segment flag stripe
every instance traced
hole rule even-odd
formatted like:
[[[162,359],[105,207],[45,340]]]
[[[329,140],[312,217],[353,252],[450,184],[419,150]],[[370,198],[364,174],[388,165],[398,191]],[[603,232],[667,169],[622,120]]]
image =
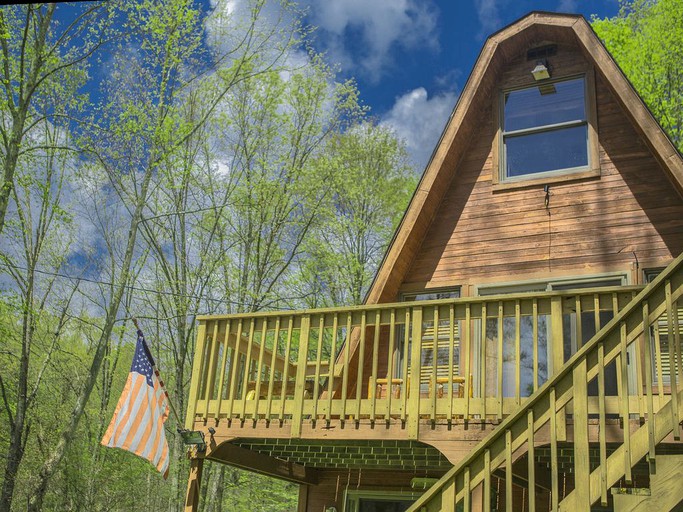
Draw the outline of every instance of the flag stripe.
[[[132,443],[138,432],[142,432],[150,421],[151,412],[152,414],[150,395],[154,392],[146,385],[144,391],[141,391],[141,398],[139,408],[140,412],[129,419],[130,427],[127,429],[126,436],[123,440],[123,445],[125,449],[132,451]]]
[[[121,432],[127,422],[134,404],[134,399],[139,392],[141,384],[141,379],[138,379],[136,374],[132,373],[129,376],[130,385],[127,390],[124,390],[125,394],[122,394],[119,403],[121,409],[116,419],[110,446],[117,447]]]
[[[144,403],[143,415],[147,405],[147,399],[146,386],[144,386],[144,377],[133,374],[134,384],[133,395],[129,397],[128,414],[125,420],[120,423],[116,433],[115,441],[117,446],[122,446],[127,434],[136,418]]]
[[[156,418],[154,423],[158,426],[154,429],[150,427],[149,432],[149,436],[146,442],[142,447],[141,456],[153,460],[152,448],[158,444],[158,441],[164,429],[158,427],[162,426],[165,419],[162,420],[162,411],[166,409],[166,407],[158,407],[155,411]],[[163,396],[161,401],[165,402]]]

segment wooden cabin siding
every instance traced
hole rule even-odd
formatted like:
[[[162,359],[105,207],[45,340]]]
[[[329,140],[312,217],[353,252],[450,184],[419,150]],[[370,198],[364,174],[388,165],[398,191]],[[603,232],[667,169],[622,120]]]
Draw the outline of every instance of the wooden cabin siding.
[[[497,128],[494,124],[494,99],[481,116],[481,124],[468,150],[457,166],[452,182],[422,243],[402,284],[402,289],[417,289],[481,283],[518,281],[522,280],[632,270],[637,255],[640,267],[664,265],[683,250],[683,201],[610,92],[604,79],[598,75],[595,80],[601,177],[555,183],[549,178],[551,190],[549,209],[545,208],[543,186],[494,191],[492,181],[493,155],[492,149]],[[556,56],[551,58],[553,77],[570,76],[590,68],[581,51],[561,45]],[[502,74],[501,88],[533,84],[525,56],[516,60]]]

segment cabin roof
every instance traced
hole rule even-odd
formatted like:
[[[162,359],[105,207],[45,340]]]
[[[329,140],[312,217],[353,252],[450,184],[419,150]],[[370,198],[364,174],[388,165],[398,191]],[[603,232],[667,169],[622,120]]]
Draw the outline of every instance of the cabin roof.
[[[490,105],[491,95],[495,94],[500,70],[510,61],[528,49],[548,42],[570,44],[578,47],[609,89],[678,192],[683,198],[683,158],[665,133],[584,17],[580,15],[561,14],[535,11],[491,35],[485,43],[420,181],[366,297],[366,304],[393,301],[417,251],[458,168],[458,163],[467,152],[471,136],[477,128],[477,115]]]

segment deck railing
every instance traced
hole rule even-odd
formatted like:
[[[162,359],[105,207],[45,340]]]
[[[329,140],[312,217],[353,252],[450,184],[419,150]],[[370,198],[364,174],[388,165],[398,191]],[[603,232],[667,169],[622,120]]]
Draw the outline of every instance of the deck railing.
[[[200,317],[186,424],[191,429],[196,420],[270,420],[275,423],[291,425],[291,436],[299,437],[303,421],[351,422],[402,421],[410,438],[417,438],[419,422],[499,421],[519,408],[522,402],[562,367],[572,354],[634,298],[640,287],[615,287],[556,292],[510,294],[493,296],[297,311],[285,311]],[[604,400],[606,413],[618,414],[625,385],[634,399],[643,403],[642,374],[614,362],[607,370],[615,375],[609,379],[614,385]],[[658,349],[654,370],[663,380],[665,366]],[[632,357],[641,358],[642,347],[635,345]]]
[[[559,371],[513,414],[508,417],[467,456],[421,497],[409,511],[471,510],[475,488],[483,503],[483,510],[491,510],[492,499],[497,499],[508,510],[589,510],[597,501],[607,506],[609,489],[621,480],[631,483],[632,469],[645,455],[652,469],[657,462],[656,446],[669,435],[680,440],[680,424],[683,419],[683,361],[681,342],[683,327],[683,255],[681,255],[644,290],[581,348]],[[550,461],[544,475],[538,475],[535,451],[539,444],[550,446]],[[621,384],[618,396],[609,398],[607,370],[611,364],[616,366]],[[621,435],[607,444],[606,433],[610,414],[616,411]],[[524,462],[526,457],[526,486],[514,483],[513,466]],[[564,448],[571,450],[572,457],[562,461],[563,471],[558,458],[558,442],[565,439],[569,442]],[[598,454],[591,461],[590,442]],[[627,381],[635,371],[636,387]],[[571,424],[571,434],[564,429]],[[633,350],[637,357],[628,357]],[[536,486],[542,480],[546,486]]]

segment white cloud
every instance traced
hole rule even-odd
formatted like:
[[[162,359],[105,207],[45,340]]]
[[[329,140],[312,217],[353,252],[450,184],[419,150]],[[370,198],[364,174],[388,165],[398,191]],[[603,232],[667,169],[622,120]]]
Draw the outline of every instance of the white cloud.
[[[567,13],[573,13],[577,12],[578,4],[577,0],[560,0],[557,9],[558,12]]]
[[[499,0],[475,0],[475,4],[481,28],[478,38],[486,37],[500,28],[501,28],[502,20],[499,11]]]
[[[435,49],[439,47],[436,31],[437,12],[431,0],[338,0],[322,2],[304,0],[310,8],[312,24],[318,27],[318,36],[331,59],[354,72],[360,72],[372,80],[378,81],[383,71],[391,65],[390,51],[395,47],[410,48],[420,45],[426,45]]]
[[[383,118],[381,124],[391,127],[399,137],[405,140],[409,152],[419,171],[425,167],[438,141],[457,99],[457,94],[453,92],[445,92],[430,98],[424,87],[419,87],[398,98],[392,108]]]

